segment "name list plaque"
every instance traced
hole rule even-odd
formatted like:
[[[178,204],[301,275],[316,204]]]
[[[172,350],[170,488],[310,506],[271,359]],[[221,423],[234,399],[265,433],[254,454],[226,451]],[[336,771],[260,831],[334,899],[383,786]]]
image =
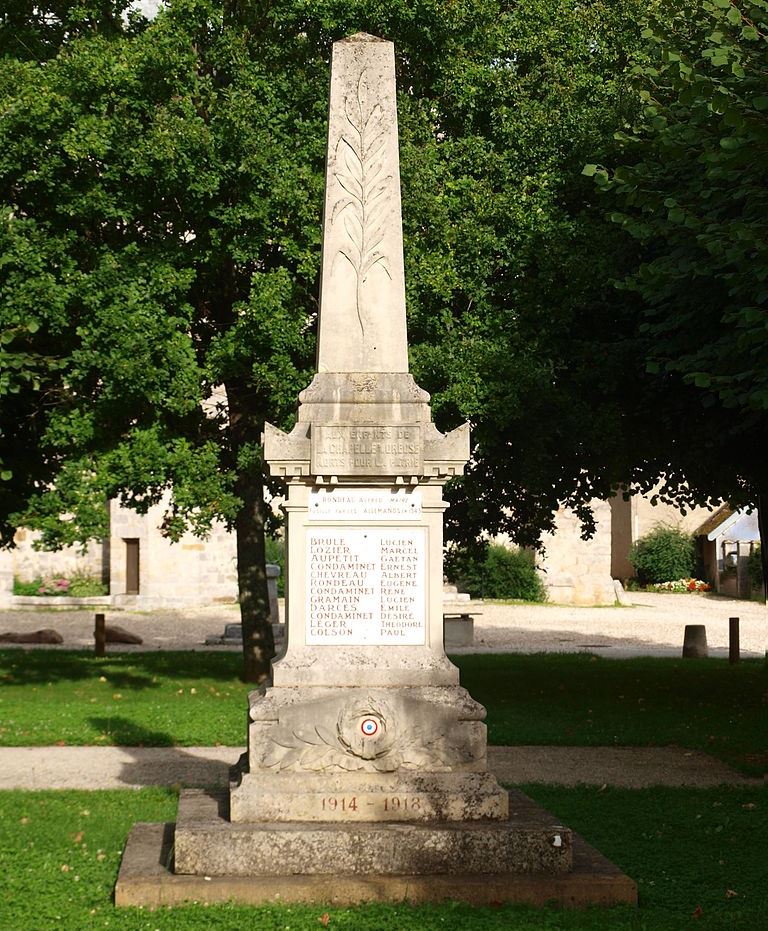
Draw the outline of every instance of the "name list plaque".
[[[426,528],[392,529],[370,528],[316,528],[307,531],[307,644],[383,645],[422,645],[426,640],[425,553]]]

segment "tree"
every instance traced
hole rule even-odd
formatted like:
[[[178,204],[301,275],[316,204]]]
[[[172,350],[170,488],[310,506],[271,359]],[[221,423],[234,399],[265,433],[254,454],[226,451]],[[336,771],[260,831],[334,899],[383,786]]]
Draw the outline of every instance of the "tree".
[[[285,2],[281,6],[173,0],[153,23],[42,33],[40,53],[6,58],[0,78],[0,167],[3,382],[0,513],[6,541],[20,522],[39,529],[52,547],[103,533],[105,499],[114,496],[140,511],[172,492],[165,530],[173,539],[187,528],[202,534],[216,517],[236,528],[247,678],[264,678],[272,647],[267,611],[263,532],[270,520],[259,440],[264,419],[289,428],[296,394],[309,381],[316,305],[328,63],[331,41],[362,29],[396,42],[410,340],[414,375],[433,393],[435,416],[443,429],[469,418],[474,428],[473,462],[465,482],[454,489],[450,533],[473,538],[481,529],[509,531],[521,542],[536,540],[560,502],[572,503],[589,523],[588,501],[626,474],[627,400],[635,397],[631,335],[635,294],[618,303],[608,283],[614,255],[636,249],[604,221],[581,167],[591,153],[614,153],[613,130],[636,106],[624,80],[628,57],[638,43],[639,0],[618,3],[539,0],[515,5],[489,0],[466,5],[438,0],[391,3]],[[228,402],[208,417],[200,404],[220,384]]]
[[[637,260],[620,285],[641,298],[638,333],[649,394],[662,437],[677,439],[672,455],[678,474],[668,483],[667,494],[683,499],[718,495],[736,505],[759,505],[762,538],[768,528],[768,496],[763,451],[768,440],[768,343],[765,337],[768,303],[768,5],[763,0],[705,0],[701,3],[666,5],[645,29],[651,55],[635,67],[637,87],[644,105],[631,129],[623,134],[623,165],[612,170],[587,166],[614,204],[613,219],[642,246]]]
[[[136,36],[94,33],[66,41],[59,55],[44,63],[6,59],[2,83],[2,213],[3,412],[3,483],[0,495],[5,540],[20,523],[42,530],[44,543],[55,546],[104,535],[107,498],[116,497],[142,512],[172,490],[164,531],[175,539],[186,529],[204,534],[216,517],[236,528],[239,587],[248,680],[264,678],[273,651],[264,566],[264,528],[272,515],[265,502],[259,440],[265,417],[284,423],[298,390],[310,378],[303,368],[313,340],[305,332],[312,302],[306,292],[316,276],[317,230],[308,236],[321,186],[322,111],[308,120],[322,73],[322,62],[296,58],[292,82],[253,55],[247,31],[209,3],[181,2]],[[218,384],[225,386],[227,403],[211,414],[200,406]]]

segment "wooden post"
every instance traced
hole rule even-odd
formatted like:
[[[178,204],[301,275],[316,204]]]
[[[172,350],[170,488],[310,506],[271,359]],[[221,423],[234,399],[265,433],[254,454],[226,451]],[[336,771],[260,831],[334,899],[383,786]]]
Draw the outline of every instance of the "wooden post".
[[[98,612],[95,616],[95,628],[94,632],[95,642],[95,656],[100,657],[105,656],[106,641],[105,620],[105,615]]]
[[[729,663],[734,664],[740,662],[740,646],[739,623],[739,617],[731,617],[729,620]]]

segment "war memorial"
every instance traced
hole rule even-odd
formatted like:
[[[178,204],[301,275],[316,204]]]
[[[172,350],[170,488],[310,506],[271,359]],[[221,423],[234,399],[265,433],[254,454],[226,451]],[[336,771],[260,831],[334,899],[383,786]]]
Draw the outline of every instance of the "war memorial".
[[[358,903],[368,901],[436,901],[453,898],[477,904],[504,901],[574,905],[636,902],[635,883],[519,791],[504,789],[487,769],[485,711],[460,685],[458,670],[445,655],[443,639],[443,486],[470,457],[467,424],[443,436],[432,423],[428,396],[409,374],[407,344],[393,44],[360,33],[334,44],[331,75],[317,369],[313,382],[300,394],[297,425],[289,435],[267,424],[263,450],[272,475],[284,478],[287,546],[286,641],[268,687],[249,696],[248,750],[233,771],[228,793],[182,790],[176,824],[137,824],[128,839],[115,894],[116,905],[160,905],[194,901]]]

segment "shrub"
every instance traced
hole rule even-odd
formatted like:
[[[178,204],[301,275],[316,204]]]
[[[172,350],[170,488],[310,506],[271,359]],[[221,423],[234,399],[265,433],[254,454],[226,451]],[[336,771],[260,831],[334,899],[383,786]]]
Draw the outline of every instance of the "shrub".
[[[762,589],[764,585],[763,573],[761,555],[761,547],[758,543],[749,555],[748,566],[748,570],[750,579],[753,589]]]
[[[630,550],[629,558],[642,584],[657,584],[692,577],[695,566],[695,546],[693,536],[676,527],[665,525],[658,525],[633,544]]]
[[[38,577],[31,581],[24,581],[18,578],[14,578],[13,594],[24,596],[54,596],[88,597],[99,596],[108,594],[108,587],[93,576],[85,572],[75,572],[69,578],[57,576]]]
[[[527,551],[510,549],[502,545],[490,544],[473,550],[457,547],[447,550],[445,562],[446,576],[463,591],[467,592],[473,597],[516,599],[535,602],[546,601],[546,588],[535,566],[533,555]]]
[[[43,584],[42,578],[38,577],[30,581],[25,581],[15,576],[13,587],[13,594],[19,596],[36,596],[40,594],[40,589]]]
[[[88,573],[79,571],[70,575],[69,580],[69,587],[67,594],[73,597],[90,597],[108,595],[108,586],[104,584],[101,580]]]

